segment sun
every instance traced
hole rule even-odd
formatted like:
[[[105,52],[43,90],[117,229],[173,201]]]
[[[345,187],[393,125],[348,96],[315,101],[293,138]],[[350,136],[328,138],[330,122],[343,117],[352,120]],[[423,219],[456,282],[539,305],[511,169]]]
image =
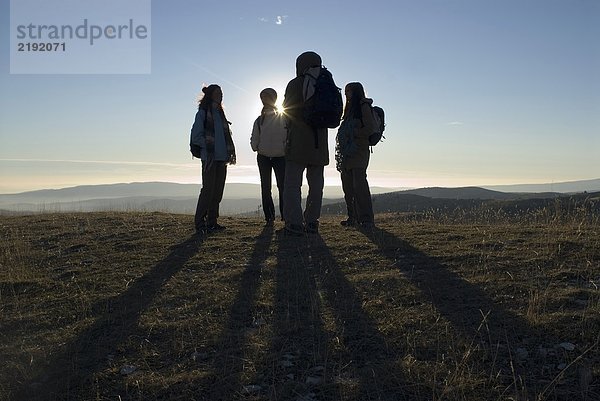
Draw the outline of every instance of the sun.
[[[282,103],[278,100],[276,103],[276,109],[277,113],[284,114],[285,114],[285,110]]]
[[[259,87],[266,88],[273,88],[277,94],[277,97],[275,103],[275,108],[276,112],[284,114],[283,102],[285,95],[285,87],[271,85],[262,83],[264,84]],[[256,106],[254,110],[259,114],[263,107],[262,103],[259,96],[256,96],[255,101]]]
[[[284,96],[282,91],[278,90],[278,95],[276,103],[275,101],[276,110],[278,113],[282,113],[282,115],[285,111],[284,110],[283,104]]]

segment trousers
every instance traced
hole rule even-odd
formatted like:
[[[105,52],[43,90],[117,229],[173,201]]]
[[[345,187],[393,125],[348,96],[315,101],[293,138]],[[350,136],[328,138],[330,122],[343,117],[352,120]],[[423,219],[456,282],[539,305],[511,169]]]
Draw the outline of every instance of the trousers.
[[[367,179],[366,168],[354,168],[350,169],[342,169],[341,176],[342,186],[349,220],[355,221],[359,223],[373,223],[374,217],[371,195]]]
[[[257,161],[261,184],[261,190],[262,206],[266,221],[273,221],[275,218],[275,208],[271,192],[272,186],[272,174],[274,171],[278,190],[279,202],[279,212],[281,217],[283,218],[283,198],[285,171],[285,157],[269,157],[259,154],[257,154]]]
[[[286,226],[291,225],[301,226],[304,222],[307,224],[317,223],[320,217],[322,202],[324,183],[324,166],[302,164],[286,160],[284,187],[284,218],[286,222]],[[302,211],[301,192],[304,171],[306,171],[306,176],[309,188],[304,212]]]
[[[223,161],[212,161],[209,163],[202,161],[202,185],[197,204],[195,216],[195,225],[196,229],[208,226],[212,226],[216,224],[219,216],[219,206],[222,199],[225,185],[227,170],[227,164]]]

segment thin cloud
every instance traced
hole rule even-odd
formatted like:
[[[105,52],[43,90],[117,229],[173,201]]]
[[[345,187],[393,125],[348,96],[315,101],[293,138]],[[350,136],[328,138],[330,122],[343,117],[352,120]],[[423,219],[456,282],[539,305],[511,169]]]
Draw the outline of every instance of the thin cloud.
[[[189,164],[164,163],[141,161],[119,161],[97,160],[87,160],[65,159],[37,159],[15,158],[13,159],[0,159],[0,162],[15,162],[38,163],[61,163],[84,164],[93,164],[116,165],[125,165],[148,166],[175,167],[185,167],[191,165]]]
[[[460,126],[464,125],[464,122],[458,121],[452,121],[454,122],[450,122],[445,125],[454,126]]]
[[[288,17],[287,15],[278,15],[276,16],[275,16],[274,20],[270,20],[272,19],[266,17],[262,17],[258,18],[259,21],[263,23],[269,23],[272,21],[277,25],[283,25],[285,21]]]
[[[120,161],[98,160],[59,159],[44,159],[22,158],[0,158],[0,163],[5,162],[28,163],[83,164],[110,165],[122,166],[155,167],[163,167],[179,169],[198,169],[199,161],[187,163],[173,163],[159,162],[137,161]],[[231,168],[228,174],[239,175],[244,175],[249,174],[256,177],[257,168],[256,165],[242,165],[238,164]]]
[[[219,80],[245,93],[249,93],[249,91],[242,87],[228,80],[216,73],[210,70],[205,67],[194,62],[188,59],[191,65],[204,71],[209,74],[214,76],[215,77]]]

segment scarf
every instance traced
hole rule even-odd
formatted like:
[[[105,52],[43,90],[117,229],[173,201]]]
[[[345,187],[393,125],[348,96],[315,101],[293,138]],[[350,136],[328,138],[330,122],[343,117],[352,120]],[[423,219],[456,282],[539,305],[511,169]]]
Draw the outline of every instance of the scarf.
[[[215,149],[214,150],[215,136],[214,118],[211,107],[206,112],[206,116],[204,126],[205,130],[204,131],[206,139],[213,139],[211,140],[207,140],[207,151],[208,159],[211,163],[214,159],[214,155]],[[236,164],[236,156],[234,143],[233,143],[231,131],[229,126],[231,123],[226,119],[222,110],[220,110],[221,117],[223,122],[224,133],[227,150],[228,158],[226,161],[227,164]]]

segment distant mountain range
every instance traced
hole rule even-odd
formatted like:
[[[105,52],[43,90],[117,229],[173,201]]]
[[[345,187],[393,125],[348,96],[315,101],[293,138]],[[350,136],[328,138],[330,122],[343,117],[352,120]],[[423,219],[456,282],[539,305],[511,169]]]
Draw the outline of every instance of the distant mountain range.
[[[531,198],[551,198],[563,195],[563,193],[555,192],[503,192],[477,187],[446,188],[440,187],[433,187],[429,188],[424,188],[401,191],[401,193],[421,196],[436,199],[469,199],[492,200],[507,200]]]
[[[156,197],[161,198],[184,197],[197,197],[201,188],[200,184],[183,184],[167,182],[139,182],[135,183],[127,183],[96,185],[88,185],[57,189],[48,189],[24,192],[15,194],[0,194],[0,204],[10,200],[55,202],[66,201],[131,197]],[[225,187],[224,198],[235,199],[260,198],[260,184],[227,183]],[[324,197],[340,197],[344,195],[340,186],[325,186],[324,191]],[[372,187],[371,191],[376,194],[389,192],[398,190],[400,188]]]
[[[15,194],[0,194],[0,210],[15,212],[68,212],[113,211],[160,211],[176,213],[194,213],[200,189],[200,184],[183,184],[164,182],[146,182],[144,183],[128,183],[78,186],[60,189],[50,189],[31,191]],[[221,206],[221,214],[240,214],[254,211],[260,213],[261,195],[260,184],[251,184],[228,183],[225,188],[224,196]],[[324,188],[324,197],[333,199],[336,203],[344,195],[341,187],[328,186]],[[397,190],[396,188],[372,187],[373,194],[385,193]],[[277,189],[273,187],[273,196],[277,195]],[[333,201],[324,200],[324,205]],[[306,187],[302,192],[306,194]]]
[[[190,214],[194,213],[197,199],[200,188],[200,184],[182,184],[163,182],[148,182],[81,186],[61,189],[52,189],[33,191],[16,194],[0,194],[0,210],[7,212],[67,212],[78,211],[82,212],[97,211],[159,211]],[[600,191],[600,179],[592,180],[531,186],[527,185],[505,186],[501,188],[512,188],[520,191],[506,192],[489,189],[501,187],[424,188],[399,191],[399,188],[372,187],[371,191],[374,196],[374,204],[386,204],[385,211],[393,207],[393,202],[415,202],[421,205],[433,205],[441,203],[435,199],[452,200],[509,200],[554,198],[568,193]],[[221,209],[222,214],[237,214],[260,213],[260,185],[229,183],[226,187]],[[344,199],[341,187],[326,187],[324,191],[324,212],[335,207],[327,205],[339,204]],[[553,192],[522,191],[528,188],[548,189],[550,185],[554,188]],[[272,191],[276,196],[276,187]]]
[[[537,193],[550,192],[567,193],[590,192],[600,191],[600,179],[592,179],[590,180],[583,180],[567,182],[550,183],[542,184],[530,184],[508,185],[484,186],[484,188],[503,192],[518,192]]]

